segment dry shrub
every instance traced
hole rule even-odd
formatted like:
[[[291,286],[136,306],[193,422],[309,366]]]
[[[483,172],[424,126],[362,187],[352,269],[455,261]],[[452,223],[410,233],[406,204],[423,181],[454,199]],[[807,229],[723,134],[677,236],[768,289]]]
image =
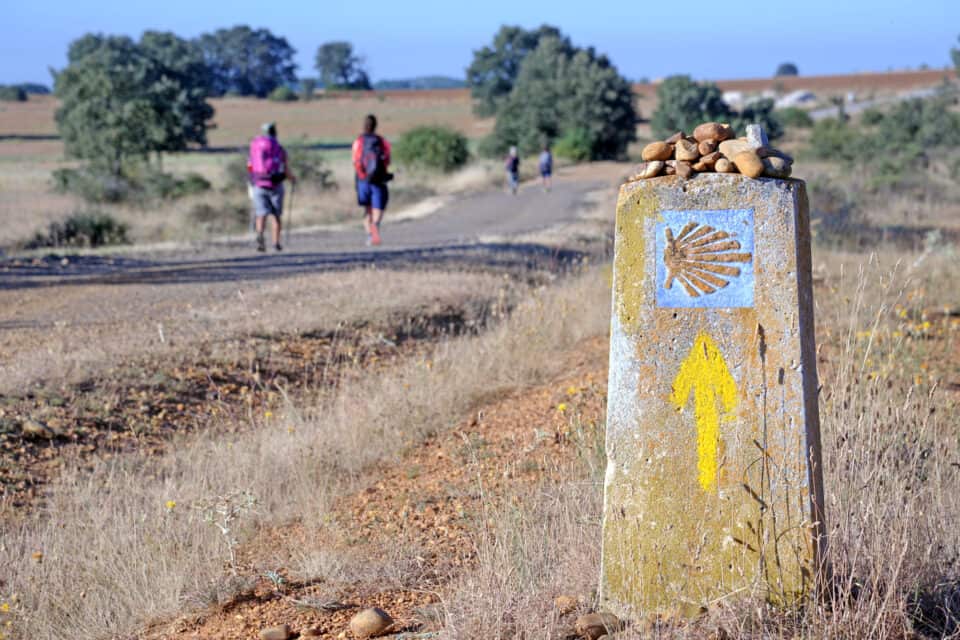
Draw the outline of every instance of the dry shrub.
[[[694,638],[712,637],[720,626],[731,638],[908,638],[916,631],[933,638],[956,636],[960,628],[960,431],[956,400],[929,378],[917,379],[939,352],[953,353],[958,341],[957,326],[924,320],[919,310],[958,306],[960,291],[942,288],[960,277],[960,265],[951,253],[926,253],[896,266],[882,265],[873,257],[851,278],[831,255],[826,292],[818,296],[823,451],[830,561],[834,579],[824,596],[794,611],[778,609],[756,599],[729,600],[693,624],[655,627],[649,634],[633,627],[623,637]],[[572,617],[558,620],[551,604],[556,593],[577,594],[594,606],[599,568],[601,486],[576,482],[595,478],[593,467],[585,464],[567,474],[573,480],[522,498],[523,509],[507,508],[493,516],[496,526],[478,536],[478,568],[453,584],[446,597],[448,634],[457,638],[561,638],[572,631]]]
[[[224,436],[232,425],[225,423],[219,435],[204,435],[178,443],[171,455],[118,457],[88,469],[65,470],[43,514],[21,523],[4,525],[0,555],[4,572],[0,600],[18,594],[13,610],[12,637],[43,639],[70,636],[96,638],[128,633],[148,621],[176,614],[184,605],[222,600],[245,567],[231,566],[231,548],[263,522],[275,525],[299,516],[309,527],[322,523],[331,497],[352,486],[352,480],[373,463],[393,456],[426,434],[452,426],[467,408],[495,391],[534,383],[555,372],[555,354],[587,336],[606,331],[608,292],[598,269],[554,287],[537,289],[505,321],[479,337],[453,339],[439,347],[429,360],[413,361],[374,376],[346,376],[355,381],[326,396],[319,392],[315,406],[287,408],[284,417]],[[206,520],[210,504],[234,504],[247,492],[256,502],[238,510],[225,533]],[[299,570],[340,570],[327,559],[307,556]],[[41,562],[31,555],[42,552]]]

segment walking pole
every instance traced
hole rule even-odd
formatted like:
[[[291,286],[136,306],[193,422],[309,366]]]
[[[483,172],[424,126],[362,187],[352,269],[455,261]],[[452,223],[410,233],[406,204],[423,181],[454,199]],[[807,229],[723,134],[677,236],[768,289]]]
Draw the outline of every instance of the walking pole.
[[[290,187],[290,196],[287,214],[288,218],[285,227],[285,233],[286,237],[285,242],[289,247],[290,239],[290,233],[292,225],[292,215],[296,182],[291,182]]]

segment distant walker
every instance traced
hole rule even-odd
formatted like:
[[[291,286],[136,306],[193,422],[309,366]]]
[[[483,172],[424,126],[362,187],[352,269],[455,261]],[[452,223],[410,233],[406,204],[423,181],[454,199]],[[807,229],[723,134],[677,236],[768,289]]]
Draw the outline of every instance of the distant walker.
[[[278,251],[283,250],[280,243],[284,194],[283,182],[288,179],[293,183],[296,179],[287,164],[287,153],[277,140],[277,131],[274,123],[267,123],[262,126],[263,134],[251,140],[247,166],[250,196],[254,206],[257,251],[262,252],[266,250],[264,235],[265,220],[266,216],[272,216],[272,237],[274,248]]]
[[[363,133],[353,142],[352,157],[355,173],[355,181],[358,205],[364,208],[364,228],[367,234],[367,246],[382,244],[379,229],[382,218],[388,204],[389,192],[387,184],[394,177],[388,170],[391,157],[391,147],[388,141],[376,133],[377,118],[371,114],[365,117],[363,125]]]

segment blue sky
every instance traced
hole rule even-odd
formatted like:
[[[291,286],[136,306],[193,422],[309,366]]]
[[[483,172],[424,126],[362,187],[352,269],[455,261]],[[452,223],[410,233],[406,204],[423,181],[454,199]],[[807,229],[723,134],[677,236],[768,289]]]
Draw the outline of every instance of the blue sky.
[[[301,75],[312,75],[313,52],[324,41],[346,39],[365,57],[374,80],[432,74],[462,76],[474,50],[489,42],[501,23],[532,27],[544,22],[560,26],[579,45],[591,45],[608,54],[626,76],[634,80],[685,72],[703,80],[770,76],[780,61],[794,61],[804,75],[897,69],[925,64],[939,68],[949,63],[949,50],[960,33],[960,0],[802,0],[794,2],[747,2],[618,0],[591,2],[488,0],[461,3],[390,0],[364,0],[332,3],[302,0],[207,2],[200,0],[164,0],[157,2],[102,0],[12,0],[3,9],[4,38],[0,39],[0,83],[27,81],[49,82],[48,66],[63,67],[68,42],[88,31],[138,35],[145,29],[170,30],[187,37],[237,23],[266,28],[287,38],[296,49]]]

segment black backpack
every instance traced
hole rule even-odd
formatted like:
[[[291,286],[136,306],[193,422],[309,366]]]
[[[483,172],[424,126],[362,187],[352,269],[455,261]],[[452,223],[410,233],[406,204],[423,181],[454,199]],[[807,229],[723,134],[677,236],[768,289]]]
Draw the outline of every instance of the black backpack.
[[[362,134],[362,152],[356,170],[359,179],[376,184],[387,183],[393,176],[387,172],[383,140],[378,134]]]

